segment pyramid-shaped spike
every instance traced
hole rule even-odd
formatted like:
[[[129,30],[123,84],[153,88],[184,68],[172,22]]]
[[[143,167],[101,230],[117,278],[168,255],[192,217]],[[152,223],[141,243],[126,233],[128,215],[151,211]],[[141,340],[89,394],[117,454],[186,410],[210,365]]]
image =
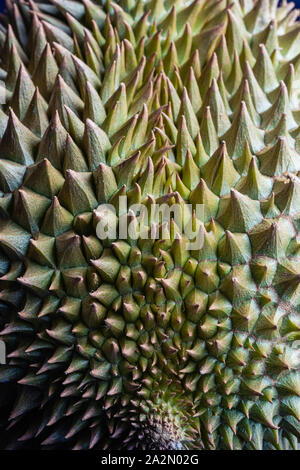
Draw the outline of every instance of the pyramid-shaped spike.
[[[276,143],[270,148],[260,152],[258,156],[261,163],[260,169],[263,174],[270,176],[279,176],[286,172],[296,172],[300,170],[299,155],[294,149],[290,148],[285,137],[279,137]]]
[[[254,153],[258,152],[263,149],[264,145],[264,131],[256,127],[253,123],[249,115],[245,102],[241,102],[239,111],[235,117],[232,124],[230,128],[223,137],[227,144],[228,152],[233,158],[237,158],[241,156],[244,149],[245,142],[248,142],[251,150]]]
[[[220,196],[226,195],[230,192],[230,188],[238,181],[240,177],[238,173],[235,169],[233,165],[232,161],[228,155],[225,141],[223,141],[220,146],[205,165],[201,169],[201,173],[214,193],[218,194]]]
[[[259,171],[255,158],[253,157],[249,166],[249,168],[246,176],[241,179],[236,187],[239,192],[246,194],[253,199],[257,199],[258,200],[267,198],[270,194],[273,184],[272,179],[264,176]]]
[[[29,165],[34,163],[34,157],[40,140],[26,127],[21,123],[13,111],[14,110],[10,110],[9,117],[5,131],[0,144],[0,152],[2,157],[20,164]]]
[[[36,88],[33,96],[23,120],[23,124],[27,127],[31,129],[31,130],[37,137],[41,138],[45,132],[49,124],[49,121],[46,113],[45,106],[43,100],[40,95],[38,88]]]
[[[262,220],[259,203],[240,193],[232,188],[230,196],[223,200],[220,206],[217,218],[220,223],[229,230],[236,232],[247,232]]]
[[[60,191],[58,196],[60,203],[64,205],[73,215],[75,215],[81,212],[90,211],[94,209],[97,205],[97,201],[94,194],[91,182],[91,175],[87,173],[79,173],[72,170],[66,170],[66,178],[63,186]]]
[[[36,67],[35,72],[33,75],[33,80],[34,84],[38,87],[40,92],[44,98],[48,100],[50,98],[55,82],[56,77],[58,73],[58,67],[50,46],[49,43],[47,43]]]

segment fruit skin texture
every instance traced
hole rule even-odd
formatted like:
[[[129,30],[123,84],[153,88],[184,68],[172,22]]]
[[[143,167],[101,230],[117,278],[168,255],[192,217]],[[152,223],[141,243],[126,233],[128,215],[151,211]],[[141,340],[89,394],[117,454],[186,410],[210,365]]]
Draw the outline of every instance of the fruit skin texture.
[[[7,364],[0,366],[0,442],[2,448],[143,449],[296,449],[300,438],[300,375],[297,345],[300,329],[299,251],[300,203],[300,106],[300,26],[292,3],[263,0],[140,1],[53,0],[48,3],[7,2],[8,18],[0,28],[1,64],[0,73],[6,100],[0,111],[0,330],[8,351]],[[170,237],[163,235],[158,239],[98,240],[96,232],[98,204],[113,203],[119,218],[118,196],[127,194],[130,203],[204,204],[204,214],[198,226],[204,241],[202,249],[188,251],[184,235],[178,236],[174,222],[169,227]]]

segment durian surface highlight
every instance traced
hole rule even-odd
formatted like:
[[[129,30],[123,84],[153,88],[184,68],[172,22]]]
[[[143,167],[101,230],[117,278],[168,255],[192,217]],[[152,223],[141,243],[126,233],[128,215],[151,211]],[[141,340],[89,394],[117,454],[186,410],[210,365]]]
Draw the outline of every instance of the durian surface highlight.
[[[7,363],[0,365],[0,447],[10,449],[296,449],[300,440],[300,286],[300,23],[292,3],[269,0],[119,0],[50,0],[9,0],[0,28],[0,93],[2,100],[0,120],[0,335],[7,347]],[[205,207],[199,226],[204,245],[198,250],[188,250],[185,235],[179,235],[174,222],[161,228],[160,238],[99,240],[96,234],[98,205],[111,203],[120,219],[119,196],[149,208],[154,202]],[[130,212],[126,216],[134,223],[136,217]]]

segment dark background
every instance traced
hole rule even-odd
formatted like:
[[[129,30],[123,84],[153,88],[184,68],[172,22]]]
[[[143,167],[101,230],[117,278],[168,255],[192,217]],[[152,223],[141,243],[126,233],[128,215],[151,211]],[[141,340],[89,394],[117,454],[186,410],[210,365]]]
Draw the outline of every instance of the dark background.
[[[5,8],[5,0],[0,0],[0,12],[3,12]],[[300,0],[294,0],[295,5],[299,8],[300,8]],[[118,0],[115,2],[118,3]]]

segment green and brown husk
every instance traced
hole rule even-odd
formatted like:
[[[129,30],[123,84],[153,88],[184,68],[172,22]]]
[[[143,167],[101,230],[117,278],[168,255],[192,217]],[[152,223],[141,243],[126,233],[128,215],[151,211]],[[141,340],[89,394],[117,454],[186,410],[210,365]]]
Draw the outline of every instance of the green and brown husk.
[[[0,448],[145,449],[294,449],[300,440],[300,374],[295,341],[300,338],[300,180],[300,25],[292,3],[276,4],[276,0],[156,0],[84,1],[62,0],[45,1],[7,0],[7,14],[0,27],[0,77],[6,100],[0,110],[0,330],[8,352],[7,365],[0,365]],[[171,238],[140,240],[99,240],[96,236],[96,206],[107,201],[118,208],[118,196],[127,194],[131,202],[142,202],[149,207],[153,202],[205,204],[202,226],[204,248],[189,253],[184,236],[176,238],[176,227],[170,226]]]

